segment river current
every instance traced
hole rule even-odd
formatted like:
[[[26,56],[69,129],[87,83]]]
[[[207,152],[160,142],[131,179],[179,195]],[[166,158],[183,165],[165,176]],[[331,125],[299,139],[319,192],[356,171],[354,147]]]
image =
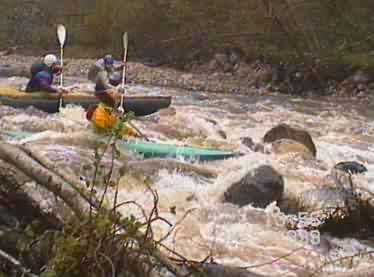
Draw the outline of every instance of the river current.
[[[210,178],[160,168],[153,179],[152,188],[158,191],[160,215],[176,226],[164,241],[165,245],[189,259],[202,260],[210,254],[216,262],[249,268],[254,271],[269,276],[299,276],[306,269],[316,269],[330,259],[373,249],[374,243],[350,238],[338,238],[328,234],[321,234],[321,243],[314,243],[308,238],[303,242],[285,229],[271,221],[268,217],[275,205],[262,209],[246,206],[241,208],[221,201],[222,194],[228,186],[252,169],[264,164],[271,165],[282,174],[290,187],[309,182],[317,182],[326,175],[337,162],[351,160],[363,163],[369,171],[354,180],[374,192],[374,112],[373,105],[355,100],[338,100],[334,98],[301,98],[255,90],[252,95],[228,95],[186,91],[164,88],[135,85],[128,88],[128,95],[173,95],[172,106],[176,112],[158,113],[133,121],[149,138],[170,143],[196,145],[243,151],[244,156],[223,161],[200,163],[185,161],[217,175]],[[49,115],[30,109],[23,111],[0,105],[0,129],[6,130],[39,132],[26,141],[48,140],[37,149],[51,159],[56,158],[70,160],[78,164],[88,157],[89,150],[83,137],[90,135],[91,130],[81,107],[68,107],[55,114]],[[242,144],[240,138],[249,136],[258,143],[267,131],[279,123],[285,123],[305,129],[311,134],[316,145],[318,165],[311,161],[304,161],[290,155],[279,156],[254,152]],[[134,178],[122,182],[119,193],[119,201],[135,200],[149,213],[153,206],[153,196],[139,179]],[[325,268],[326,271],[345,271],[370,265],[369,257],[359,257],[348,264],[342,263]],[[155,236],[161,238],[171,229],[164,221],[154,223]],[[0,84],[20,85],[27,83],[25,78],[0,79]],[[123,206],[120,212],[141,217],[141,211],[135,206]],[[92,90],[92,85],[79,82],[82,88]],[[114,191],[110,191],[107,198],[109,202],[114,198]],[[71,85],[77,81],[68,79]]]

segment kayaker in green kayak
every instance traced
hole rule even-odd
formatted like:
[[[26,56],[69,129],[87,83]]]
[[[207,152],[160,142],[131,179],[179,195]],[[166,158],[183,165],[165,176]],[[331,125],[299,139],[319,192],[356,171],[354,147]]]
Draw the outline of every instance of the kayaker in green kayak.
[[[91,68],[88,74],[88,79],[95,83],[95,96],[100,100],[100,104],[97,106],[91,106],[87,111],[86,118],[95,124],[96,130],[105,132],[110,130],[120,121],[120,116],[116,109],[119,100],[122,93],[122,88],[118,88],[118,86],[121,82],[121,74],[119,71],[124,67],[122,62],[116,62],[111,55],[106,55],[103,59],[99,59]],[[136,131],[128,126],[125,127],[123,132],[125,136],[139,137],[139,135]],[[118,63],[118,65],[114,64]]]

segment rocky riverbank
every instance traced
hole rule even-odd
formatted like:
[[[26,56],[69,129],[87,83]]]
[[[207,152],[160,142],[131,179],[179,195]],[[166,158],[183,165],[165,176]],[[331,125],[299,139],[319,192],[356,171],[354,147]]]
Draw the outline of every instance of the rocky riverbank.
[[[336,68],[324,68],[324,72],[317,67],[308,67],[304,65],[291,65],[267,61],[264,57],[249,61],[238,51],[234,49],[214,55],[209,62],[201,62],[197,59],[192,62],[182,71],[166,65],[160,65],[149,62],[128,62],[128,83],[141,84],[201,91],[206,91],[218,93],[239,94],[250,94],[259,89],[265,93],[283,93],[300,96],[318,96],[335,95],[341,97],[353,97],[366,100],[370,99],[374,94],[374,76],[370,73],[360,69],[342,69],[338,73]],[[39,57],[18,55],[9,51],[0,51],[0,77],[21,76],[29,77],[29,65]],[[65,59],[65,76],[86,78],[89,67],[94,63],[95,59],[75,59]]]

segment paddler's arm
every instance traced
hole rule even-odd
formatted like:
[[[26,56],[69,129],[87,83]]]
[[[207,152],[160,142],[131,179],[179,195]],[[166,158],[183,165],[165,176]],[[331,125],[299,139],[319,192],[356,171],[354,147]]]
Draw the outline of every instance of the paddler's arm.
[[[114,70],[117,71],[123,70],[124,64],[125,66],[124,62],[120,61],[115,61],[114,65],[112,66],[114,66]]]
[[[40,89],[41,91],[45,91],[49,93],[58,93],[59,91],[58,89],[53,87],[54,86],[51,86],[47,80],[40,80],[39,83]]]
[[[116,87],[111,85],[109,82],[108,74],[104,71],[102,71],[98,73],[96,81],[96,85],[97,83],[98,85],[106,90],[111,90],[116,88]]]
[[[47,81],[42,80],[40,83],[40,87],[41,91],[45,91],[49,93],[57,94],[61,94],[68,93],[69,91],[65,89],[61,88],[56,88],[50,85],[49,84]]]

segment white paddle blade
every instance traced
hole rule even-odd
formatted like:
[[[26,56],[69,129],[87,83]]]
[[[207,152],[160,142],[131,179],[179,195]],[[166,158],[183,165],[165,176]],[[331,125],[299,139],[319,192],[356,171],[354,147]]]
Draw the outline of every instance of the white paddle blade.
[[[124,32],[123,37],[123,47],[126,48],[127,48],[128,42],[128,37],[127,32]]]
[[[66,29],[64,25],[60,24],[58,24],[57,27],[57,34],[58,38],[61,48],[63,47],[66,39]]]
[[[127,58],[128,41],[128,36],[126,31],[123,36],[123,40],[124,54],[124,62],[126,62]]]

